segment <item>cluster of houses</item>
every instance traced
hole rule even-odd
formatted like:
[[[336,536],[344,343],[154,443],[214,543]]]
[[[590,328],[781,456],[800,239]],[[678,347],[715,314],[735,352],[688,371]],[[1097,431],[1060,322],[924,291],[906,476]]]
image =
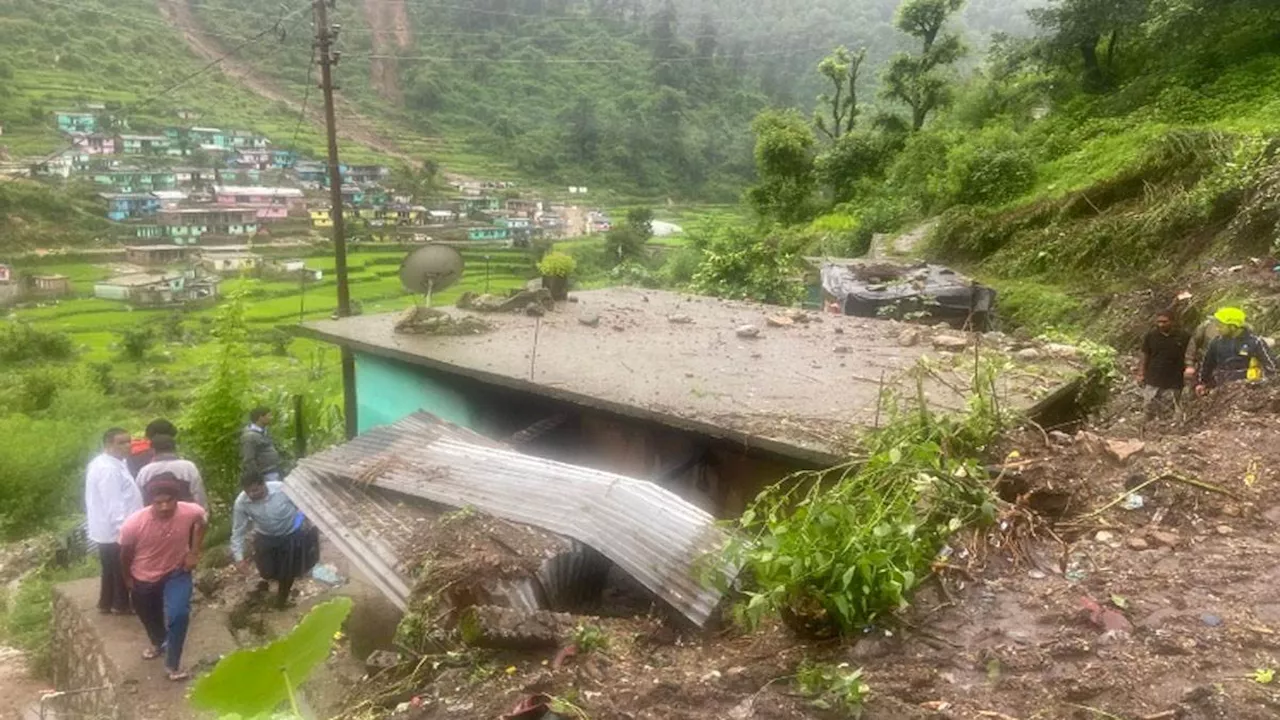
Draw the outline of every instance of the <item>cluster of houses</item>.
[[[36,177],[89,179],[99,188],[107,219],[124,224],[127,233],[145,242],[184,245],[238,243],[265,231],[277,236],[333,227],[328,164],[299,157],[294,151],[274,148],[268,138],[254,132],[193,125],[171,126],[150,134],[131,133],[126,122],[110,114],[103,105],[87,105],[80,109],[53,112],[53,123],[67,141],[64,151],[29,163],[26,174]],[[608,217],[561,204],[513,197],[511,182],[457,182],[453,197],[427,206],[386,189],[390,169],[379,165],[346,164],[339,167],[344,214],[350,226],[374,230],[447,225],[470,241],[524,245],[538,235],[573,236],[609,230]],[[180,111],[182,121],[197,122],[198,116]]]

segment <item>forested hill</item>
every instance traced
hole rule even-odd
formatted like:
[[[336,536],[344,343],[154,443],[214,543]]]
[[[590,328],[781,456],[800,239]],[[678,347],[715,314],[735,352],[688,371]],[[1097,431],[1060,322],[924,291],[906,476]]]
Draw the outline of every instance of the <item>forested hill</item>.
[[[904,43],[892,20],[899,0],[820,0],[798,4],[781,0],[684,0],[480,0],[468,3],[427,0],[354,0],[338,4],[335,12],[342,29],[344,92],[377,113],[401,114],[415,129],[442,139],[435,153],[449,165],[466,167],[474,156],[485,155],[538,179],[619,187],[638,193],[664,192],[733,201],[751,175],[750,120],[765,105],[795,105],[808,111],[821,88],[813,67],[839,44],[870,50],[862,85],[874,88],[880,65]],[[1027,32],[1026,9],[1040,0],[973,0],[962,21],[973,44],[982,45],[994,31]],[[254,0],[202,0],[194,6],[201,23],[224,32],[246,34],[265,21],[266,11]],[[305,81],[308,38],[299,33],[263,67],[301,87]]]

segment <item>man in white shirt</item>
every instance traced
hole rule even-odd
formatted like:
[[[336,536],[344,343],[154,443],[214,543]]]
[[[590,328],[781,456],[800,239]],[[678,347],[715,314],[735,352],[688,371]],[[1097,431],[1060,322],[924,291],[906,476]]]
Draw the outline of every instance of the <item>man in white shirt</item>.
[[[185,487],[185,493],[177,499],[181,501],[198,503],[207,512],[209,508],[207,496],[201,475],[196,465],[190,461],[179,457],[176,451],[176,441],[172,436],[158,435],[151,438],[151,448],[154,452],[153,458],[136,473],[136,482],[145,499],[147,496],[146,487],[153,478],[165,473],[172,473]]]
[[[85,485],[85,503],[88,538],[98,544],[101,566],[101,582],[98,606],[100,612],[127,614],[131,612],[129,597],[125,584],[121,562],[119,540],[120,529],[126,518],[143,507],[142,496],[124,460],[130,456],[131,440],[129,432],[121,428],[110,428],[103,435],[103,453],[94,458],[87,467]]]

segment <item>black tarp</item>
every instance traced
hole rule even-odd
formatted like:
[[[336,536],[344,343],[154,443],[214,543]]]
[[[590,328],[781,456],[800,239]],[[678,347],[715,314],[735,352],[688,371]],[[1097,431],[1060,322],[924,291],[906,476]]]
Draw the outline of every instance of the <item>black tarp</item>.
[[[864,317],[882,317],[933,322],[943,321],[958,327],[966,326],[975,330],[989,330],[994,320],[996,291],[945,267],[926,263],[907,265],[883,262],[843,263],[827,262],[821,266],[821,283],[825,297],[838,305],[843,314]]]

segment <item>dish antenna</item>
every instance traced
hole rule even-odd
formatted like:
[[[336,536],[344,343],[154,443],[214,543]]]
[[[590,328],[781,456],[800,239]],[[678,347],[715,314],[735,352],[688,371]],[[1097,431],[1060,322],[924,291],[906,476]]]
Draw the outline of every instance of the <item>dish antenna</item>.
[[[408,292],[425,294],[427,307],[431,305],[431,297],[434,292],[442,290],[452,285],[461,279],[465,262],[461,254],[455,248],[438,244],[429,244],[412,252],[402,261],[399,276],[403,286]]]

